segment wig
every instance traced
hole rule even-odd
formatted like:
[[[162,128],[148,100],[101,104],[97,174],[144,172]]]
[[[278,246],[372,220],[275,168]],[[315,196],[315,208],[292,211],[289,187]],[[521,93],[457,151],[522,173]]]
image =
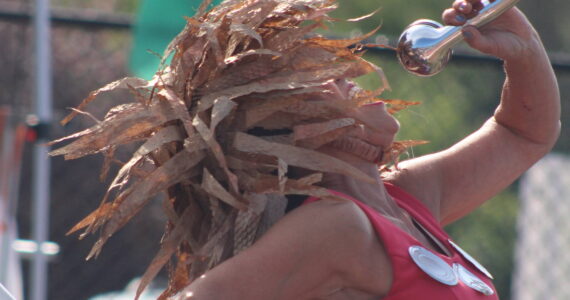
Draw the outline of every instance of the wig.
[[[73,141],[50,153],[72,159],[96,153],[104,154],[103,178],[112,164],[117,162],[114,150],[123,145],[134,143],[140,145],[126,162],[118,162],[120,167],[99,207],[69,231],[85,230],[82,236],[97,232],[101,235],[87,258],[98,256],[108,239],[159,194],[163,194],[163,208],[168,220],[161,247],[142,278],[137,297],[165,265],[172,264],[169,285],[162,298],[174,295],[204,272],[249,246],[285,213],[285,195],[309,195],[325,198],[337,197],[318,185],[324,172],[340,173],[367,181],[374,180],[354,167],[336,158],[320,153],[317,149],[342,137],[352,128],[370,122],[350,112],[367,103],[380,101],[378,97],[388,86],[380,68],[362,58],[359,42],[374,33],[352,39],[332,40],[313,32],[334,19],[327,15],[337,7],[334,0],[228,0],[206,13],[209,1],[204,2],[196,15],[187,19],[187,25],[165,50],[164,63],[151,81],[135,78],[124,78],[93,92],[62,123],[67,123],[78,114],[89,114],[84,110],[99,94],[125,89],[133,95],[131,102],[113,107],[95,126],[52,142]],[[345,100],[326,99],[331,81],[358,77],[373,72],[379,73],[381,86],[374,90],[357,89]],[[303,177],[291,176],[291,166],[308,170]]]

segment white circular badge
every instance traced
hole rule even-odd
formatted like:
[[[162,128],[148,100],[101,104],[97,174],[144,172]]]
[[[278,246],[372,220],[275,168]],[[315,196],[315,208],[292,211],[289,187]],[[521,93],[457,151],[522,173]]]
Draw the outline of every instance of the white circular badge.
[[[441,258],[436,255],[430,251],[420,246],[411,246],[409,249],[409,253],[412,259],[419,268],[431,277],[436,280],[446,285],[453,286],[458,284],[458,278],[452,267]]]
[[[468,261],[474,266],[481,272],[491,279],[494,279],[491,273],[481,264],[470,255],[464,250],[452,241],[448,239],[448,241],[455,249],[457,251]]]
[[[485,295],[489,296],[494,294],[494,290],[479,278],[461,265],[456,263],[453,267],[458,276],[460,281],[466,285],[479,292]]]

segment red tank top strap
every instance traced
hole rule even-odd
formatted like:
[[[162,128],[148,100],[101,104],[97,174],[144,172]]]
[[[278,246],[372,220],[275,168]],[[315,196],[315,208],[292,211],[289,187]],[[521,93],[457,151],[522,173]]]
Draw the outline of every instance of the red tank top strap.
[[[442,228],[439,221],[435,218],[432,212],[426,207],[424,203],[419,200],[415,197],[396,185],[389,183],[384,183],[387,191],[397,204],[403,209],[410,214],[410,216],[418,222],[443,242],[446,242],[449,238],[449,236]]]
[[[404,209],[414,217],[418,216],[427,221],[434,222],[438,223],[433,216],[432,212],[420,201],[416,198],[401,188],[393,184],[385,182],[384,185],[386,189],[400,207]]]
[[[403,231],[384,216],[358,200],[346,195],[331,190],[331,192],[339,195],[343,198],[352,201],[362,209],[381,240],[392,264],[393,280],[390,292],[382,299],[387,300],[433,299],[468,300],[498,300],[496,292],[492,287],[492,282],[481,273],[462,256],[453,249],[453,255],[449,257],[436,253],[426,256],[433,257],[433,262],[449,266],[444,268],[453,268],[453,273],[457,278],[457,283],[448,285],[441,283],[422,269],[422,265],[432,268],[432,264],[416,263],[413,258],[423,258],[419,256],[414,256],[410,251],[419,249],[425,253],[431,252],[423,247],[416,239]],[[388,183],[386,185],[388,192],[397,203],[428,230],[438,238],[445,240],[448,236],[439,225],[437,221],[427,207],[417,199],[400,188]],[[306,204],[320,200],[311,196],[303,203]],[[483,286],[487,288],[490,294],[484,294]]]
[[[376,211],[359,200],[345,194],[332,190],[328,191],[350,201],[351,201],[359,207],[365,214],[379,235],[380,239],[384,241],[390,241],[388,242],[383,242],[385,247],[390,256],[402,256],[407,257],[407,247],[417,242],[416,240],[394,224],[381,214]],[[310,197],[302,204],[308,204],[320,200],[319,198],[314,197]]]

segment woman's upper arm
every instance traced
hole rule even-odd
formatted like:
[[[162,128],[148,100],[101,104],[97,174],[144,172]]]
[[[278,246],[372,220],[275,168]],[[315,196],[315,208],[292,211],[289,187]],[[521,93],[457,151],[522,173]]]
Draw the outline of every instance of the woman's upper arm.
[[[213,299],[295,299],[313,292],[320,292],[316,289],[323,287],[323,282],[332,285],[342,286],[345,272],[343,265],[352,265],[359,244],[365,245],[365,240],[371,235],[347,213],[342,202],[321,200],[301,207],[291,212],[276,224],[261,238],[249,248],[211,270],[195,281],[180,294],[178,299],[198,299],[202,300]]]
[[[399,171],[389,174],[388,180],[408,191],[426,204],[443,224],[448,224],[460,218],[473,210],[508,186],[549,150],[548,146],[534,143],[514,133],[491,118],[477,131],[450,148],[440,152],[410,160],[402,163]]]

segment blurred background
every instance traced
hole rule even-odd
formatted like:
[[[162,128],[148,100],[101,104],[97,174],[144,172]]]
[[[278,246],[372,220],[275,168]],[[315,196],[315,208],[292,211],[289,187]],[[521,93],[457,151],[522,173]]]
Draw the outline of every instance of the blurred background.
[[[90,117],[78,118],[63,128],[57,123],[90,92],[109,82],[134,74],[148,79],[158,63],[157,55],[184,24],[183,15],[192,15],[199,4],[199,0],[50,0],[51,24],[53,117],[47,126],[32,116],[36,111],[35,83],[38,76],[36,67],[33,16],[36,2],[32,0],[0,0],[0,236],[0,280],[17,299],[32,299],[32,264],[34,252],[41,251],[48,257],[46,299],[133,299],[133,283],[142,275],[158,248],[165,221],[158,200],[110,240],[97,260],[84,261],[95,239],[64,235],[71,227],[98,206],[108,183],[99,181],[98,172],[103,160],[99,155],[70,162],[51,158],[51,170],[46,179],[49,185],[49,222],[46,226],[48,243],[39,246],[33,242],[34,222],[38,222],[34,209],[33,175],[37,172],[33,156],[35,144],[77,131],[94,124]],[[525,176],[472,214],[447,228],[459,244],[490,270],[502,299],[570,299],[570,287],[565,283],[570,277],[570,217],[570,175],[568,121],[570,114],[566,101],[570,91],[570,21],[566,14],[570,9],[570,1],[521,0],[519,6],[536,26],[550,54],[558,77],[563,103],[561,136],[551,155],[539,163]],[[398,64],[393,52],[369,50],[365,57],[383,68],[393,88],[383,97],[423,102],[398,114],[402,129],[398,139],[429,140],[429,144],[411,149],[407,156],[412,157],[444,149],[476,129],[491,116],[500,96],[504,75],[500,62],[460,48],[448,68],[436,77],[419,78],[405,72]],[[340,8],[332,14],[340,19],[355,18],[381,8],[374,17],[358,23],[340,22],[331,26],[327,34],[342,37],[366,33],[383,24],[374,42],[393,43],[408,24],[419,18],[439,20],[442,10],[451,4],[451,0],[398,1],[394,0],[340,0]],[[123,97],[103,97],[93,109],[102,113],[130,96],[126,93]],[[360,78],[361,85],[371,88],[379,84],[374,77]],[[153,284],[158,291],[166,285],[165,273]],[[146,297],[151,300],[157,296],[151,289]]]

